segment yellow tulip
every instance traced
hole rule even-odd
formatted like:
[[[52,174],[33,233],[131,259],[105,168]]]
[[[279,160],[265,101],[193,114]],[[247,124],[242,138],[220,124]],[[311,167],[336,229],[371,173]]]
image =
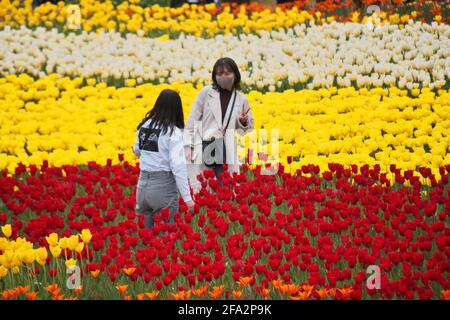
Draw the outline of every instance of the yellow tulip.
[[[23,250],[20,254],[21,259],[24,263],[28,264],[32,264],[35,260],[35,255],[33,250],[29,249],[30,250]]]
[[[0,279],[4,277],[8,274],[8,269],[1,265],[0,266]]]
[[[10,224],[7,224],[3,226],[2,225],[1,229],[3,233],[6,238],[10,238],[12,234],[12,229]]]
[[[6,251],[6,248],[10,245],[8,240],[7,239],[2,237],[1,239],[0,237],[0,251]]]
[[[69,237],[67,241],[67,248],[72,251],[74,251],[77,247],[79,243],[79,236],[77,235],[73,235]]]
[[[54,258],[58,258],[61,255],[62,249],[59,245],[57,246],[50,247],[50,251],[52,255]]]
[[[83,251],[84,247],[84,243],[82,242],[81,242],[76,246],[75,250],[77,253],[81,253]]]
[[[65,263],[67,268],[71,268],[76,265],[77,262],[78,261],[72,258],[68,260],[67,259]]]
[[[59,240],[59,245],[61,248],[62,249],[67,249],[68,247],[68,238],[64,237]]]
[[[46,240],[50,247],[53,246],[59,245],[58,244],[58,234],[56,233],[51,233],[50,235],[45,237]]]
[[[91,241],[92,237],[92,235],[89,229],[83,229],[81,233],[81,236],[80,236],[82,240],[85,244],[87,244]]]
[[[13,268],[16,267],[20,267],[22,265],[23,261],[22,261],[20,256],[19,255],[15,255],[13,259],[12,260],[11,265]]]
[[[36,261],[41,265],[44,266],[46,262],[47,256],[48,258],[48,253],[46,248],[44,247],[42,247],[35,250]]]

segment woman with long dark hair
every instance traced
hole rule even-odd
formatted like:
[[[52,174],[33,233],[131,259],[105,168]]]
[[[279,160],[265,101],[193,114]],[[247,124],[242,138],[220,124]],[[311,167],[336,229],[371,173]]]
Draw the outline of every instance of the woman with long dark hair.
[[[136,199],[136,211],[145,215],[144,221],[145,227],[149,228],[153,227],[153,216],[165,208],[169,208],[169,222],[174,224],[174,215],[178,210],[178,199],[177,186],[190,211],[194,206],[190,191],[187,175],[187,171],[183,146],[183,138],[181,130],[185,127],[181,99],[178,93],[172,90],[166,89],[161,92],[156,101],[154,106],[146,115],[137,127],[137,138],[133,148],[134,153],[140,158],[140,174],[137,186]]]
[[[191,109],[184,133],[184,141],[186,158],[188,162],[188,170],[190,182],[195,193],[202,187],[196,176],[206,169],[213,169],[216,176],[221,184],[220,174],[225,170],[225,165],[230,174],[239,172],[239,165],[235,132],[244,135],[254,129],[254,122],[249,103],[244,94],[240,92],[241,88],[241,75],[238,67],[233,59],[226,57],[216,61],[212,73],[212,84],[201,89]]]

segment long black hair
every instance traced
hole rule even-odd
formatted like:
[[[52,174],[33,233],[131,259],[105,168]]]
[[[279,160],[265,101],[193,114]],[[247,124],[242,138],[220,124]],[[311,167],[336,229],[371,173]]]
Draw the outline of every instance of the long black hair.
[[[170,134],[172,134],[175,126],[180,129],[184,129],[184,118],[182,106],[182,102],[180,96],[176,91],[168,89],[164,89],[159,95],[156,101],[154,106],[146,115],[137,127],[138,131],[141,127],[147,120],[152,119],[150,127],[151,129],[157,125],[161,127],[163,135],[170,129]]]
[[[229,57],[225,57],[218,60],[217,60],[213,67],[212,76],[213,88],[217,90],[220,88],[216,80],[216,76],[219,71],[224,69],[225,68],[233,72],[235,77],[234,80],[233,88],[237,90],[241,90],[241,75],[238,67],[235,61]]]

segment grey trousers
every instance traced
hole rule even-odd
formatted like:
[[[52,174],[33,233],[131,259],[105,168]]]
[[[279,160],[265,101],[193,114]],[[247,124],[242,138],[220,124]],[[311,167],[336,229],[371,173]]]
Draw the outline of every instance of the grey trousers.
[[[169,223],[174,223],[174,215],[178,210],[178,195],[176,183],[173,173],[168,171],[154,171],[150,172],[141,170],[137,186],[136,197],[136,212],[144,215],[144,224],[146,228],[150,228],[154,226],[153,217],[155,214],[159,213],[162,208],[169,208]]]

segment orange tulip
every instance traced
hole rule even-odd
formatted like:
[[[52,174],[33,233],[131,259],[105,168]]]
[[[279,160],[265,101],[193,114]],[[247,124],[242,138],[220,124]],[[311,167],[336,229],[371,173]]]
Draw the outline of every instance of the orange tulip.
[[[309,299],[311,297],[312,293],[311,291],[302,291],[304,292],[300,292],[299,295],[302,295],[306,298],[304,299]]]
[[[261,290],[261,295],[265,298],[267,298],[268,297],[270,293],[270,289],[266,288],[265,288]]]
[[[283,284],[282,286],[278,287],[275,288],[280,292],[278,293],[285,294],[287,293],[287,289],[286,285]]]
[[[53,297],[61,295],[60,294],[61,290],[62,289],[58,288],[53,291],[52,292]]]
[[[128,285],[117,285],[116,288],[120,294],[124,294],[127,290],[128,289]]]
[[[144,300],[145,296],[145,294],[137,294],[136,296],[137,300]]]
[[[442,294],[444,300],[450,300],[450,290],[441,290],[441,294]]]
[[[95,269],[97,270],[90,271],[91,275],[95,278],[97,278],[99,276],[100,270],[101,269]]]
[[[224,287],[224,285],[220,285],[222,286],[214,286],[212,291],[209,292],[210,296],[215,299],[219,298],[223,293]]]
[[[316,292],[319,296],[321,300],[322,299],[328,296],[329,291],[325,288],[324,289],[316,290]]]
[[[310,296],[312,293],[312,291],[314,287],[314,285],[311,285],[303,284],[301,287],[304,292],[308,292]]]
[[[253,277],[243,277],[239,278],[239,279],[238,283],[243,287],[247,286],[252,280],[253,282],[253,278],[255,277],[251,276]]]
[[[20,294],[24,294],[28,292],[30,288],[30,285],[28,285],[24,287],[20,285],[16,288],[19,290]]]
[[[275,280],[272,280],[272,284],[275,288],[279,290],[279,289],[283,284],[283,280],[279,279]]]
[[[346,288],[338,288],[337,290],[344,296],[346,296],[350,294],[353,290],[352,288],[348,288],[344,287]]]
[[[75,293],[78,295],[81,294],[83,286],[80,285],[80,286],[75,289]]]
[[[283,284],[279,289],[280,293],[285,294],[292,295],[290,296],[295,296],[300,290],[300,289],[297,285],[293,284]]]
[[[336,288],[330,288],[328,292],[331,297],[335,297],[336,295]]]
[[[9,291],[10,290],[1,292],[2,299],[4,300],[8,300],[10,299],[10,295]]]
[[[130,267],[132,268],[123,268],[122,271],[128,276],[134,275],[132,274],[135,272],[136,268]]]
[[[234,290],[232,291],[234,298],[239,299],[242,297],[243,292],[239,290]]]
[[[190,291],[180,291],[177,293],[171,293],[172,297],[174,297],[175,300],[189,300],[190,298]]]
[[[51,284],[53,285],[49,285],[44,288],[45,290],[50,292],[52,293],[58,288],[58,284]]]
[[[25,294],[28,300],[36,300],[37,296],[37,292],[33,292],[29,293],[27,291]]]
[[[20,291],[17,287],[16,289],[14,289],[10,290],[10,296],[15,299],[18,297],[21,292]]]
[[[62,300],[66,299],[64,297],[64,295],[56,294],[58,295],[52,295],[54,296],[50,299],[55,300]]]
[[[208,288],[208,286],[206,285],[204,286],[203,286],[197,289],[193,289],[192,292],[193,295],[198,297],[202,296],[207,292]]]
[[[311,295],[307,293],[309,292],[298,292],[298,294],[296,295],[290,295],[290,299],[293,300],[305,300],[309,298],[310,296]]]
[[[154,299],[159,295],[159,291],[155,291],[151,292],[146,292],[145,294],[148,298],[153,300]]]
[[[126,295],[126,297],[125,295],[123,299],[126,300],[131,300],[131,295]]]

